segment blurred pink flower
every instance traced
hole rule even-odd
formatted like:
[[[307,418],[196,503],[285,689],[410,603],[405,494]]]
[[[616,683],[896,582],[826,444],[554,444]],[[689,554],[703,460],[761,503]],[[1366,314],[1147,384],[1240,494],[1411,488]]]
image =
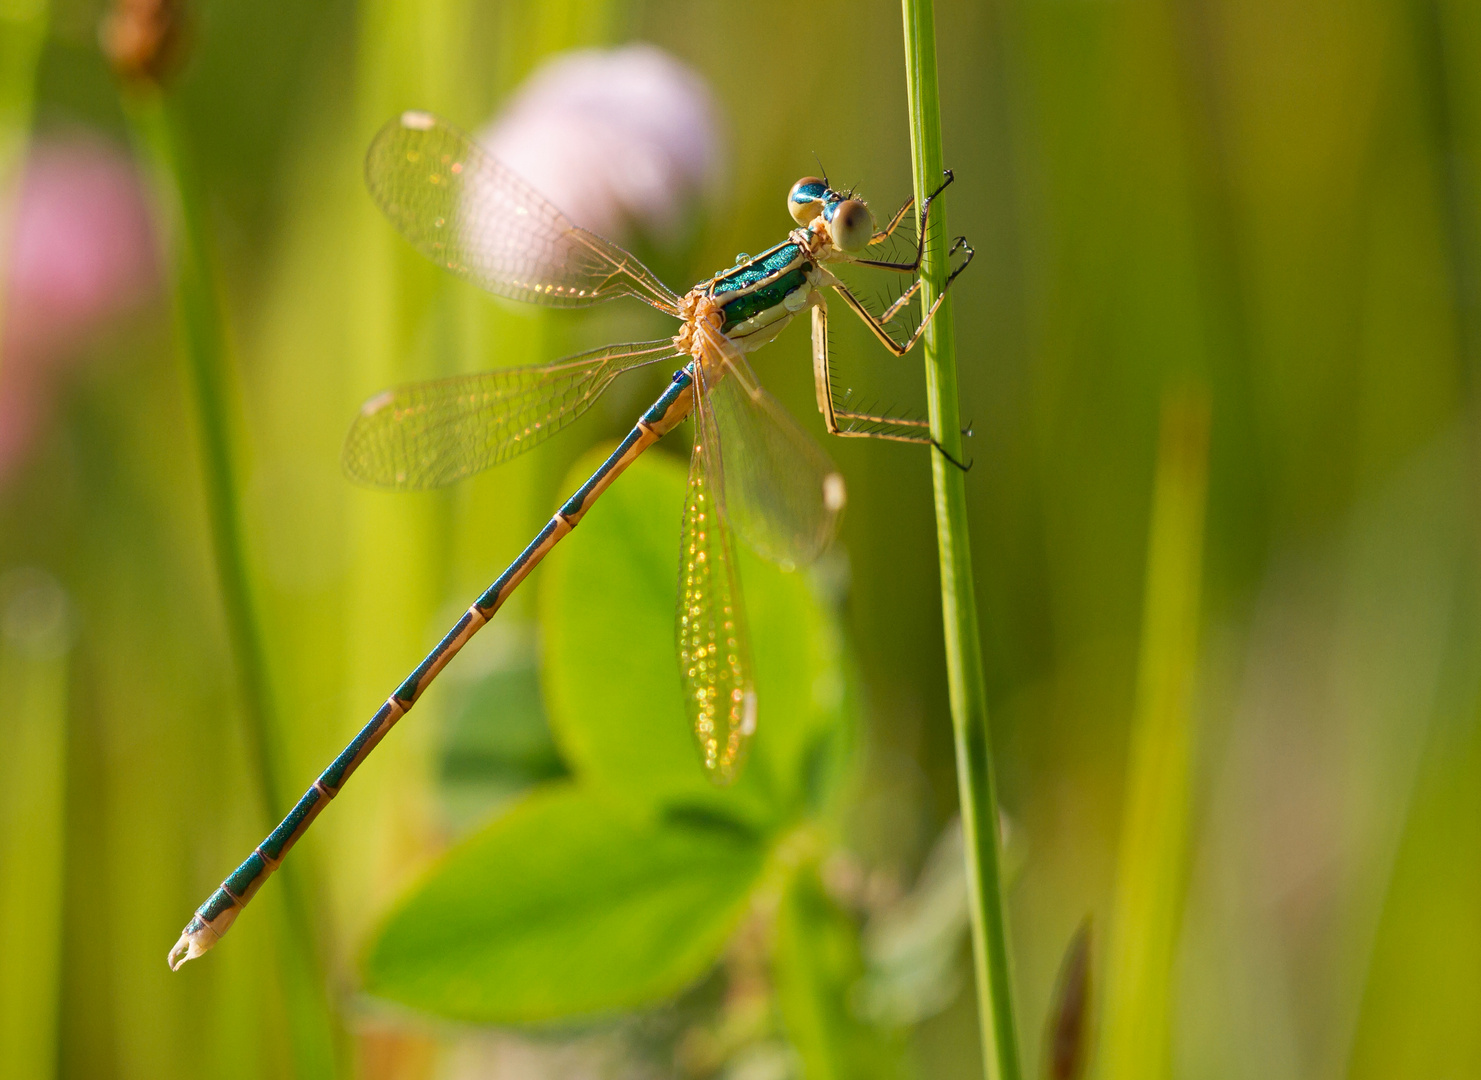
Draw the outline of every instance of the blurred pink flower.
[[[0,325],[0,483],[11,473],[50,416],[57,378],[88,337],[106,321],[141,303],[157,288],[158,272],[151,217],[139,178],[126,154],[95,137],[73,135],[33,142],[11,209],[10,245]]]
[[[556,56],[534,71],[499,118],[482,133],[481,141],[499,158],[581,226],[606,236],[618,236],[634,223],[661,240],[671,240],[682,225],[684,205],[717,176],[719,165],[717,110],[704,78],[655,46],[640,44],[609,50],[578,50]]]

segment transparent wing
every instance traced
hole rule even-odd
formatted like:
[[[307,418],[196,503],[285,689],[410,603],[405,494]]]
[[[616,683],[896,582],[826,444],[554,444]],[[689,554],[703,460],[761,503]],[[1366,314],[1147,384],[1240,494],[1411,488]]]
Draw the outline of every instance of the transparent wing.
[[[828,456],[775,399],[761,387],[743,354],[723,335],[704,326],[706,345],[714,349],[726,373],[708,388],[709,403],[721,439],[728,519],[748,545],[763,557],[789,569],[812,562],[832,541],[847,497],[843,478]]]
[[[366,403],[348,433],[342,455],[344,470],[353,480],[372,486],[405,490],[433,488],[446,485],[508,459],[544,441],[582,415],[620,373],[678,356],[671,339],[659,341],[609,346],[543,366],[511,368],[408,385],[384,392]]]
[[[428,113],[411,111],[388,123],[375,137],[366,156],[366,180],[373,198],[406,239],[431,260],[488,291],[507,298],[553,306],[580,306],[622,296],[634,296],[669,314],[677,314],[678,297],[628,251],[572,223],[537,192],[460,131]]]
[[[717,426],[707,403],[702,374],[696,377],[695,435],[683,523],[677,625],[678,657],[688,713],[705,769],[716,783],[728,783],[737,775],[756,722],[756,697],[752,681],[744,614],[725,511],[724,482]]]

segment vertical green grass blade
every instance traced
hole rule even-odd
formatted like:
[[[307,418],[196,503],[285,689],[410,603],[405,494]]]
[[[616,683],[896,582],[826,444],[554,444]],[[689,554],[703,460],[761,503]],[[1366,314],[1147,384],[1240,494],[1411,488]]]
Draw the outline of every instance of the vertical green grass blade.
[[[362,178],[365,149],[380,126],[407,108],[427,109],[474,126],[483,109],[470,98],[479,81],[470,61],[474,27],[470,0],[432,0],[412,6],[388,0],[359,0],[355,17],[355,92],[348,124],[353,136],[335,170],[353,176],[343,219],[345,287],[342,380],[350,399],[340,404],[340,424],[348,420],[362,401],[394,384],[457,372],[466,352],[466,332],[455,302],[457,281],[407,245],[367,195]],[[344,492],[346,572],[341,588],[342,620],[334,631],[344,663],[339,739],[353,732],[442,633],[447,619],[442,604],[467,605],[469,588],[450,588],[450,544],[456,495],[448,491],[399,496],[351,487],[337,475],[333,482]],[[330,853],[337,924],[343,946],[365,932],[372,916],[436,842],[431,763],[445,688],[438,686],[418,704],[416,715],[398,727],[391,743],[370,759],[319,837]]]
[[[174,245],[170,253],[179,337],[187,382],[187,397],[195,411],[213,551],[230,640],[244,697],[248,744],[266,813],[274,816],[291,804],[278,776],[279,755],[267,666],[242,535],[236,446],[239,426],[233,400],[235,396],[206,223],[188,148],[183,144],[178,117],[168,97],[152,94],[131,99],[131,119],[150,157],[160,197],[172,219]]]
[[[0,250],[7,266],[10,250],[10,208],[6,201],[13,192],[24,160],[32,119],[36,74],[49,23],[50,0],[0,0]],[[4,326],[6,282],[0,274],[0,327]]]
[[[189,146],[173,98],[154,89],[138,87],[124,99],[135,137],[151,166],[160,202],[173,230],[173,247],[169,253],[182,358],[201,456],[208,520],[228,635],[242,694],[245,735],[265,822],[274,823],[290,802],[277,773],[282,756],[273,711],[272,687],[242,530],[237,446],[241,423],[220,301],[221,288],[215,277],[210,232]],[[296,863],[280,869],[282,925],[279,954],[298,1076],[333,1076],[340,1042]]]
[[[1192,693],[1196,665],[1208,449],[1208,403],[1202,390],[1187,389],[1169,393],[1164,406],[1152,511],[1137,699],[1132,729],[1115,907],[1106,972],[1106,1007],[1099,1059],[1101,1080],[1151,1080],[1168,1075],[1172,969],[1183,900],[1193,726]]]
[[[50,0],[0,0],[0,181],[7,181],[22,157],[31,122],[35,90],[35,77],[49,22]]]
[[[964,472],[933,450],[932,462],[947,666],[969,886],[971,890],[974,967],[987,1075],[994,1080],[1017,1080],[1022,1070],[1012,995],[995,794],[984,675],[972,573]],[[917,206],[941,183],[943,160],[932,0],[902,0],[914,189]],[[955,459],[963,460],[951,304],[944,301],[923,338],[930,427],[935,440]],[[947,234],[944,207],[939,201],[933,208],[921,278],[921,309],[928,309],[942,289],[947,275]]]
[[[62,588],[44,572],[17,571],[0,580],[0,685],[5,687],[7,704],[0,761],[0,959],[0,1062],[10,1080],[45,1080],[55,1075],[58,1045],[65,832],[68,607]]]

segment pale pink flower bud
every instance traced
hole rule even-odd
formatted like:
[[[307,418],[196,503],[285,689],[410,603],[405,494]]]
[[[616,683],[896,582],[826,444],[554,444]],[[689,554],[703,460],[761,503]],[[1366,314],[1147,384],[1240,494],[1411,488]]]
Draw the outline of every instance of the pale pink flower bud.
[[[719,166],[717,109],[706,82],[698,74],[655,46],[639,44],[611,50],[577,50],[551,58],[527,79],[500,117],[480,137],[485,146],[579,225],[605,236],[619,237],[632,223],[660,240],[670,240],[683,224],[685,205],[717,177]]]
[[[138,176],[126,154],[95,137],[75,136],[37,140],[32,146],[10,211],[10,248],[4,268],[6,284],[0,318],[0,481],[11,471],[50,415],[55,378],[66,362],[101,324],[149,298],[159,283],[155,244],[148,205]]]

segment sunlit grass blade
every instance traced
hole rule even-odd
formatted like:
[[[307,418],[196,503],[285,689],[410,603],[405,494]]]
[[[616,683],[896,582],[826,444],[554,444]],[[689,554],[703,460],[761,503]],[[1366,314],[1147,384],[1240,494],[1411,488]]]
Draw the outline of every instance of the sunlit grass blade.
[[[131,97],[130,117],[150,159],[163,208],[173,217],[174,243],[170,253],[179,337],[188,397],[195,413],[214,556],[230,638],[244,697],[248,739],[263,804],[269,813],[289,803],[278,776],[279,762],[267,664],[242,533],[239,485],[237,406],[218,292],[211,263],[211,247],[196,180],[174,108],[166,97],[150,93]]]
[[[5,0],[0,6],[0,181],[8,181],[12,171],[21,159],[31,124],[37,67],[49,25],[50,0]]]
[[[1207,471],[1209,404],[1201,388],[1185,388],[1169,392],[1164,404],[1150,528],[1139,675],[1131,738],[1115,905],[1106,975],[1106,1009],[1098,1059],[1100,1080],[1149,1080],[1168,1075],[1172,970],[1183,899],[1188,830],[1191,758],[1194,736],[1192,697],[1197,656]]]
[[[22,167],[31,127],[37,70],[49,23],[50,0],[0,0],[0,252],[8,258],[10,251],[10,207],[8,201],[14,192]],[[0,273],[0,329],[4,326],[6,275]]]
[[[11,1080],[43,1080],[55,1075],[59,1023],[65,835],[67,683],[70,618],[66,596],[56,581],[39,570],[15,571],[0,580],[0,684],[6,687],[5,753],[0,761],[0,958],[0,1061]]]
[[[986,1073],[993,1080],[1018,1080],[1021,1070],[1001,877],[1001,855],[982,654],[972,574],[964,471],[933,450],[932,462],[947,668],[969,886],[971,890],[974,963]],[[917,206],[939,185],[944,167],[932,0],[903,0],[904,29],[914,189]],[[946,454],[963,461],[951,305],[949,297],[941,306],[922,338],[931,433]],[[928,310],[944,287],[947,275],[946,208],[939,202],[933,207],[921,273],[921,310]]]
[[[400,238],[367,189],[362,156],[380,127],[407,108],[426,109],[471,125],[488,107],[477,98],[483,84],[469,65],[475,33],[471,0],[430,0],[410,6],[390,0],[361,0],[354,4],[354,91],[343,120],[351,135],[324,167],[352,182],[342,190],[341,235],[347,258],[327,265],[332,273],[347,268],[337,330],[343,361],[327,386],[349,394],[338,407],[353,410],[368,396],[402,382],[493,366],[471,346],[485,316],[469,312],[494,308],[470,289],[460,303],[455,280]],[[393,679],[405,676],[407,659],[422,655],[443,629],[440,605],[489,580],[492,551],[512,552],[525,540],[512,497],[499,507],[515,526],[500,521],[477,536],[481,545],[460,576],[452,572],[452,540],[465,525],[457,516],[475,487],[506,485],[509,475],[535,466],[511,463],[457,492],[398,498],[375,492],[344,490],[343,546],[347,561],[335,596],[343,615],[339,626],[325,621],[319,640],[344,658],[338,685],[325,681],[346,705],[335,722],[335,741],[358,729]],[[340,946],[356,949],[376,913],[438,845],[430,766],[444,698],[436,692],[419,705],[420,716],[397,730],[394,759],[368,760],[357,790],[348,794],[323,834]],[[430,1053],[428,1035],[402,1028],[394,1033],[400,1053]],[[571,350],[498,354],[498,365],[548,362]],[[298,379],[285,364],[278,391],[295,389]],[[357,1035],[362,1060],[379,1052]],[[283,460],[291,464],[291,442],[285,442]]]

